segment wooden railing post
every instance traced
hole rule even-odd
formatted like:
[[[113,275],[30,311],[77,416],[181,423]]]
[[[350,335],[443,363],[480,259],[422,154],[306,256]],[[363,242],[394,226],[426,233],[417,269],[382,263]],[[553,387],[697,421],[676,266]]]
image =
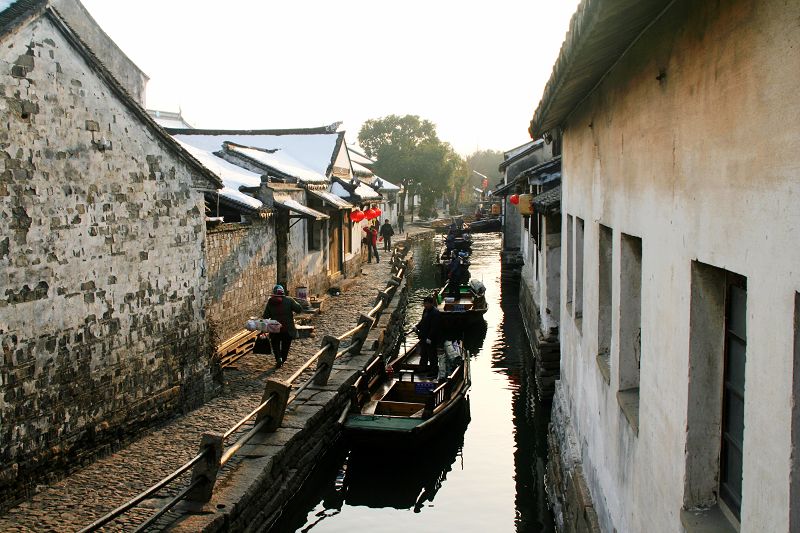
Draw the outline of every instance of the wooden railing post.
[[[320,356],[317,361],[317,374],[313,381],[314,385],[323,386],[327,384],[339,348],[340,342],[338,338],[328,335],[324,335],[322,342],[322,346],[326,349]]]
[[[359,354],[370,331],[376,320],[365,314],[361,314],[358,323],[360,325],[364,325],[358,332],[353,335],[350,346],[351,346],[350,353],[351,355],[355,355]]]
[[[204,433],[201,438],[200,452],[205,452],[204,458],[195,465],[192,471],[191,483],[199,482],[199,484],[187,494],[186,499],[190,501],[205,503],[210,501],[218,472],[220,468],[220,461],[223,450],[223,435],[218,433]]]
[[[270,396],[275,396],[263,410],[257,414],[255,423],[257,424],[267,417],[270,419],[264,428],[264,431],[273,432],[279,428],[283,420],[291,389],[291,385],[279,380],[270,379],[266,382],[264,392],[262,396],[262,403],[266,402]]]

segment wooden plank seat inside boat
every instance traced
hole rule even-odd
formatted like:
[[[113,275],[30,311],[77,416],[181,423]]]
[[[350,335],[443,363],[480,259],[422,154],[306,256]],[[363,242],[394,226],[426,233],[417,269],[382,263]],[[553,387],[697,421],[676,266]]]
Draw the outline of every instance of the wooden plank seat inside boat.
[[[470,310],[474,307],[474,303],[472,297],[460,297],[458,298],[454,298],[452,302],[445,300],[443,307],[444,311],[465,311]]]
[[[430,397],[430,392],[436,384],[432,383],[405,381],[394,381],[374,392],[371,399],[365,404],[361,411],[364,414],[370,414],[421,418],[426,405]]]

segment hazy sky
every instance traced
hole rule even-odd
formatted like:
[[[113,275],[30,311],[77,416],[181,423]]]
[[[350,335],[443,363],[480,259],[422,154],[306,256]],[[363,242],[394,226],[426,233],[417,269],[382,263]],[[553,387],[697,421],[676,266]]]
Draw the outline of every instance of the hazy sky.
[[[465,155],[478,148],[506,150],[528,141],[527,128],[549,76],[578,0],[407,0],[392,2],[381,0],[224,0],[81,0],[98,22],[136,64],[150,77],[147,96],[148,108],[175,111],[180,105],[187,120],[196,127],[237,128],[311,127],[344,120],[349,142],[355,142],[362,121],[391,114],[416,114],[437,123],[439,136]]]

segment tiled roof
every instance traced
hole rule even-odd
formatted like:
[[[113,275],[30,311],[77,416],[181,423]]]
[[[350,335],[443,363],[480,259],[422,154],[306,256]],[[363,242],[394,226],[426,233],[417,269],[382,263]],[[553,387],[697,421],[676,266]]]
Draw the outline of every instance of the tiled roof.
[[[671,0],[583,0],[572,18],[569,31],[566,36],[541,100],[530,124],[529,132],[532,138],[539,138],[546,132],[560,125],[572,111],[598,84],[617,61],[639,37],[646,28],[665,11]]]
[[[499,171],[503,172],[508,166],[516,162],[533,153],[542,147],[545,142],[541,139],[522,146],[522,150],[515,149],[508,153],[514,152],[513,154],[503,161],[499,166]]]
[[[307,189],[307,193],[318,198],[319,199],[328,204],[339,209],[352,209],[354,206],[339,196],[329,191],[309,189]]]
[[[329,219],[329,216],[304,205],[293,199],[288,195],[276,193],[274,195],[274,205],[285,208],[300,214],[307,218],[310,218],[316,220],[322,220]]]
[[[520,173],[521,179],[527,179],[529,184],[542,185],[561,178],[561,156],[557,156],[549,160],[538,164]]]
[[[538,195],[533,198],[533,203],[535,211],[546,215],[556,214],[561,212],[560,208],[561,202],[561,185],[559,185]]]

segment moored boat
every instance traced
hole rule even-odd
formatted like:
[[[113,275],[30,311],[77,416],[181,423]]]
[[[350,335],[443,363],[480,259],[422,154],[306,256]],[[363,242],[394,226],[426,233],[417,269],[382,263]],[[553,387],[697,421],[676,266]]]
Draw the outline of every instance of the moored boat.
[[[349,437],[358,441],[397,439],[401,441],[426,439],[457,412],[458,405],[465,398],[470,385],[469,358],[462,350],[461,355],[448,361],[440,355],[440,364],[448,364],[448,370],[442,380],[428,374],[429,368],[420,364],[420,343],[386,363],[378,356],[367,367],[352,387],[352,396],[350,410],[344,421],[344,430]]]
[[[485,296],[485,286],[479,280],[472,280],[468,283],[459,283],[458,292],[451,291],[450,281],[443,287],[435,292],[434,297],[442,318],[446,326],[452,327],[454,320],[462,320],[466,318],[477,318],[485,314],[488,308]]]
[[[496,217],[494,218],[488,218],[472,221],[466,229],[472,233],[485,233],[501,231],[502,227],[501,220]]]

